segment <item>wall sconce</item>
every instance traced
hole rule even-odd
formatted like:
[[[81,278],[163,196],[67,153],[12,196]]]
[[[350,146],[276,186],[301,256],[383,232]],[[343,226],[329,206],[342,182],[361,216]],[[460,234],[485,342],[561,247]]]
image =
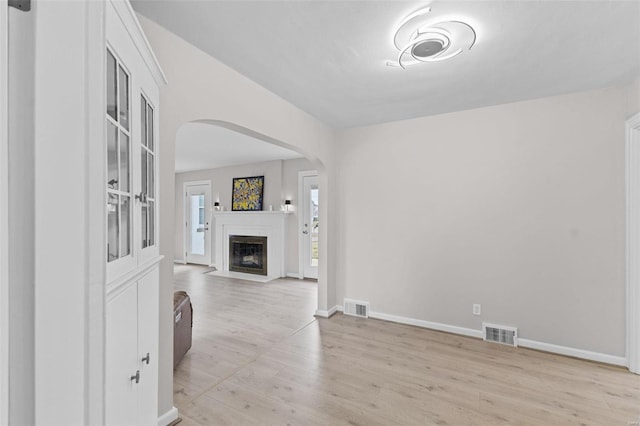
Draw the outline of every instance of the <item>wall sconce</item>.
[[[285,199],[285,211],[289,212],[289,207],[291,204],[291,200],[287,199],[286,201]]]
[[[214,208],[216,211],[220,211],[220,204],[217,200],[215,203],[214,201]]]

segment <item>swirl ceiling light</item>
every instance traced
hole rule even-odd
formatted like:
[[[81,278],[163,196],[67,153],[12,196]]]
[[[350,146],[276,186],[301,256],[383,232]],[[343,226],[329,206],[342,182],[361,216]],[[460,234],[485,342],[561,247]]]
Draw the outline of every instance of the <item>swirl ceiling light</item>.
[[[455,20],[447,21],[436,21],[427,19],[427,14],[431,11],[431,7],[425,7],[409,15],[400,22],[394,36],[393,41],[399,52],[396,61],[387,61],[387,66],[397,66],[403,68],[420,63],[441,61],[455,57],[464,51],[472,48],[476,40],[476,32],[470,25],[464,22]]]

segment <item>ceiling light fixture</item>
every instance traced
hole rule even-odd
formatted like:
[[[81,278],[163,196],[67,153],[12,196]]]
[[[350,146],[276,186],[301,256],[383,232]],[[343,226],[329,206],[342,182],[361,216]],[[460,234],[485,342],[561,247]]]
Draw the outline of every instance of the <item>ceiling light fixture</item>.
[[[400,67],[404,69],[408,66],[426,62],[436,62],[452,58],[462,53],[465,49],[470,50],[476,42],[476,31],[466,23],[458,20],[442,21],[430,23],[426,21],[426,16],[431,10],[430,6],[419,10],[409,15],[401,21],[394,35],[393,42],[399,53],[396,61],[387,61],[387,65]]]

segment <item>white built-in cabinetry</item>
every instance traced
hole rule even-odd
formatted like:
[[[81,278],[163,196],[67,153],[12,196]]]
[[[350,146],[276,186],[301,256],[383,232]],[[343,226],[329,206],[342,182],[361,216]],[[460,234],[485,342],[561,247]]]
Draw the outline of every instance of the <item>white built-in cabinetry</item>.
[[[107,425],[157,425],[159,298],[159,256],[157,195],[159,86],[166,82],[128,1],[108,0],[105,9],[106,29],[105,63],[106,69],[105,144],[107,163],[104,184],[107,245],[105,262],[107,270],[106,303],[105,416]]]

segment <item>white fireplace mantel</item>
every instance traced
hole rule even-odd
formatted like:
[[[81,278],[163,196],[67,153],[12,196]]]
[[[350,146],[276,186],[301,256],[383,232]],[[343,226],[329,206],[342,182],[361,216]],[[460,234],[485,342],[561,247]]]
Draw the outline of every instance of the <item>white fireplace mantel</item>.
[[[267,274],[269,278],[279,278],[285,276],[286,240],[286,220],[290,213],[285,211],[251,211],[247,212],[229,211],[214,211],[212,215],[215,224],[214,239],[214,266],[220,271],[229,271],[229,235],[262,236],[267,237]]]

